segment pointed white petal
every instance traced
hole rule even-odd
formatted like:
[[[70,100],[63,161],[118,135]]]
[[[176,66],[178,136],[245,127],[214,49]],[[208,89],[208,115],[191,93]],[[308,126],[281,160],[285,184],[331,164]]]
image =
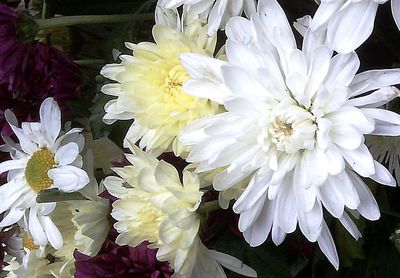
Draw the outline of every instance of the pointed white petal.
[[[42,226],[50,244],[56,249],[60,249],[63,245],[63,238],[60,232],[56,226],[48,216],[39,216],[39,220]]]
[[[339,268],[339,260],[336,248],[331,234],[325,222],[326,221],[323,221],[321,233],[319,238],[318,239],[318,244],[321,250],[335,268],[337,271]]]
[[[355,188],[358,194],[360,199],[360,203],[357,209],[362,216],[370,220],[376,220],[380,218],[380,213],[378,205],[373,195],[367,185],[362,181],[360,177],[349,171],[349,175],[353,181],[354,188]]]
[[[59,107],[57,103],[54,99],[49,97],[45,99],[41,105],[39,115],[40,113],[40,120],[42,129],[48,137],[46,138],[51,145],[53,145],[57,138],[60,132],[61,128],[61,112]]]
[[[329,43],[336,52],[341,53],[349,53],[357,48],[371,35],[378,5],[375,1],[367,0],[369,1],[362,1],[352,2],[351,4],[337,12],[333,18],[329,21],[327,37]]]

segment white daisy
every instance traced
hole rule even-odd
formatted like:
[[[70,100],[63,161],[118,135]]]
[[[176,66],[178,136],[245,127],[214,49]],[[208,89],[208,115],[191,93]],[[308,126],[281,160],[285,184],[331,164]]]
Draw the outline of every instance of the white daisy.
[[[323,219],[323,207],[341,222],[356,239],[361,235],[344,208],[356,210],[367,219],[375,220],[380,217],[378,206],[369,189],[359,176],[371,178],[380,183],[395,186],[395,181],[387,169],[373,159],[364,142],[364,134],[394,136],[400,135],[400,115],[386,110],[377,108],[387,99],[387,91],[395,92],[390,86],[400,82],[400,69],[367,71],[358,74],[359,60],[355,53],[332,55],[333,51],[323,45],[324,38],[320,33],[306,32],[302,50],[297,49],[293,33],[282,9],[275,0],[259,1],[259,15],[249,20],[242,18],[233,18],[227,26],[228,41],[226,47],[228,62],[219,64],[211,58],[190,54],[183,54],[180,59],[193,77],[183,86],[188,93],[192,92],[217,101],[221,99],[228,112],[198,120],[183,130],[179,138],[181,143],[192,148],[187,160],[198,164],[197,172],[202,172],[224,167],[226,169],[214,177],[214,188],[220,192],[233,188],[243,180],[250,179],[243,193],[237,199],[233,208],[236,213],[240,213],[239,228],[251,246],[263,244],[272,229],[272,240],[279,245],[288,233],[293,232],[298,224],[304,235],[311,241],[318,241],[322,250],[337,269],[338,258],[331,235]],[[221,87],[228,88],[230,92],[220,91]],[[196,82],[203,79],[210,81]]]
[[[329,0],[322,0],[314,16],[311,26],[312,30],[327,29],[327,35],[328,41],[335,51],[342,53],[348,53],[359,47],[362,43],[366,41],[373,31],[374,22],[379,4],[385,3],[389,0],[363,0],[359,1],[343,0],[337,0],[333,1]],[[400,31],[400,0],[391,0],[391,5],[393,17]]]
[[[81,129],[71,129],[65,133],[61,133],[61,114],[57,103],[51,98],[46,98],[40,108],[40,122],[23,123],[20,129],[15,116],[10,110],[5,111],[5,116],[14,133],[20,141],[18,145],[9,138],[4,138],[6,145],[1,146],[2,150],[9,151],[12,159],[0,163],[0,173],[8,172],[7,183],[0,186],[0,213],[5,212],[5,216],[0,223],[1,228],[15,223],[23,218],[27,224],[27,228],[36,243],[40,245],[46,245],[48,241],[56,249],[60,248],[63,243],[61,235],[59,231],[52,221],[50,215],[55,207],[56,203],[37,204],[36,199],[38,192],[51,188],[57,188],[64,192],[76,192],[89,182],[88,175],[82,169],[82,158],[80,154],[84,144],[83,136],[79,134]]]
[[[216,33],[218,29],[224,30],[225,26],[229,19],[235,16],[241,16],[244,11],[249,18],[255,11],[255,0],[159,0],[158,3],[161,7],[169,9],[174,9],[184,4],[184,9],[188,14],[197,15],[201,18],[207,18],[208,22],[208,34],[212,35]]]
[[[173,277],[226,277],[222,269],[222,265],[249,277],[256,277],[256,272],[233,257],[209,250],[201,243],[198,234],[200,223],[200,216],[195,212],[201,201],[203,192],[199,191],[200,181],[198,176],[185,169],[183,173],[183,184],[180,180],[178,173],[173,166],[163,161],[159,161],[153,156],[142,151],[134,145],[129,146],[134,155],[126,155],[127,159],[134,165],[114,169],[120,177],[107,177],[104,183],[110,193],[119,199],[113,203],[113,210],[111,214],[117,221],[114,226],[119,233],[116,242],[121,245],[126,244],[133,246],[138,246],[144,241],[150,241],[150,248],[158,248],[157,257],[158,261],[168,261],[174,271]]]

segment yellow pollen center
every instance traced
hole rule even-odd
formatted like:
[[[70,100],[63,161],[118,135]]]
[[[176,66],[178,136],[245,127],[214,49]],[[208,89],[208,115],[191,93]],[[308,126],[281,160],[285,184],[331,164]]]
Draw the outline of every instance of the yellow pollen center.
[[[177,65],[170,69],[164,83],[164,88],[168,93],[171,96],[176,96],[181,94],[183,90],[182,87],[185,81],[190,77],[188,73],[186,71],[181,65]]]
[[[28,184],[35,192],[39,192],[44,190],[48,188],[52,185],[53,181],[48,176],[48,170],[52,168],[55,164],[54,158],[54,154],[50,151],[45,148],[34,153],[29,160],[26,167],[25,172],[25,177]]]
[[[33,250],[35,250],[39,248],[39,246],[35,245],[33,240],[29,235],[28,233],[24,233],[22,240],[23,247],[24,247],[32,251]]]

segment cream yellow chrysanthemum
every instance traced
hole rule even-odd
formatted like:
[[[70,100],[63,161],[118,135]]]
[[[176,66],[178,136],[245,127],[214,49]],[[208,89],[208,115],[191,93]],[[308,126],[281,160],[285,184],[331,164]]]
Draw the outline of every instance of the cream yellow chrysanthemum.
[[[239,273],[253,277],[256,275],[254,271],[233,257],[207,249],[201,242],[198,235],[200,224],[200,215],[195,212],[200,204],[203,193],[199,190],[200,186],[200,180],[198,176],[186,169],[183,172],[183,182],[181,182],[177,171],[173,166],[163,161],[159,161],[152,155],[143,151],[131,143],[129,146],[134,155],[125,155],[132,165],[113,169],[121,177],[106,177],[104,184],[112,195],[119,199],[113,203],[113,209],[111,214],[117,221],[114,226],[119,233],[116,240],[117,244],[136,246],[145,241],[150,241],[149,248],[158,248],[157,257],[158,261],[168,261],[174,272],[173,277],[179,278],[190,277],[214,277],[225,277],[221,264]]]
[[[110,124],[118,120],[135,119],[125,138],[135,142],[140,140],[140,147],[157,155],[165,151],[172,151],[179,156],[184,150],[176,138],[182,128],[191,122],[204,116],[216,114],[219,108],[217,104],[207,99],[203,99],[188,95],[182,88],[183,84],[190,76],[180,63],[179,57],[181,53],[195,53],[207,56],[212,56],[215,50],[216,36],[208,37],[206,28],[200,21],[196,21],[185,27],[182,32],[160,24],[154,26],[153,33],[155,43],[143,42],[138,44],[126,43],[126,46],[134,52],[133,56],[129,55],[121,55],[122,64],[109,64],[102,69],[101,74],[110,79],[118,82],[103,86],[102,93],[118,97],[106,103],[104,122]]]
[[[108,220],[109,210],[109,201],[98,197],[98,200],[59,202],[53,213],[53,220],[60,228],[64,239],[64,243],[63,247],[50,253],[56,258],[54,263],[50,264],[45,267],[47,273],[51,273],[54,277],[61,278],[73,277],[75,271],[73,254],[75,249],[84,254],[93,256],[97,254],[104,242],[110,228],[110,224]]]

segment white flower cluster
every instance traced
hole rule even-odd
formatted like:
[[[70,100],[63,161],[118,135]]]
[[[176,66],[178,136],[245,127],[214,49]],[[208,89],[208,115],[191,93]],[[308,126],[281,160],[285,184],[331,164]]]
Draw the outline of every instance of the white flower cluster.
[[[276,0],[242,1],[224,0],[207,0],[189,1],[158,0],[155,25],[153,32],[156,43],[126,44],[133,52],[133,56],[121,56],[122,63],[118,65],[106,65],[102,74],[118,82],[103,86],[103,92],[118,97],[106,104],[106,122],[124,119],[135,119],[124,141],[139,142],[140,147],[156,154],[172,150],[194,166],[196,173],[212,177],[213,188],[220,192],[220,205],[226,209],[233,199],[233,211],[240,215],[238,226],[250,246],[257,246],[265,242],[271,233],[273,243],[279,244],[298,227],[309,241],[316,242],[335,268],[339,268],[339,260],[333,239],[324,220],[324,209],[340,221],[354,238],[362,236],[353,220],[360,215],[370,220],[377,220],[380,216],[379,208],[370,190],[363,179],[368,178],[385,185],[396,186],[396,181],[382,163],[386,152],[373,144],[379,136],[391,137],[400,136],[400,115],[381,107],[399,95],[395,85],[400,83],[400,69],[384,69],[359,72],[360,61],[355,51],[371,34],[378,5],[387,1],[364,0],[358,1],[322,1],[314,16],[305,16],[293,24],[303,37],[302,47],[298,49],[294,34],[283,10]],[[227,39],[222,48],[215,54],[216,29],[224,29]],[[392,0],[392,9],[395,22],[399,23],[400,13],[399,0]],[[390,160],[389,170],[400,167],[396,158]]]
[[[0,186],[0,228],[16,229],[7,246],[10,257],[6,269],[10,277],[72,277],[74,272],[74,249],[91,257],[98,253],[110,230],[109,215],[115,220],[114,227],[118,234],[115,243],[136,247],[145,242],[152,249],[157,249],[156,257],[159,262],[168,262],[174,277],[189,278],[226,277],[223,267],[248,277],[258,277],[256,272],[236,258],[207,248],[200,236],[212,204],[224,209],[231,209],[239,215],[238,228],[251,248],[261,245],[269,238],[277,245],[298,228],[308,241],[316,242],[334,267],[339,269],[339,257],[325,218],[328,213],[339,221],[356,240],[362,236],[355,222],[361,216],[369,220],[380,219],[380,210],[366,180],[393,187],[400,176],[400,159],[389,148],[397,151],[400,133],[400,115],[387,109],[387,104],[399,96],[400,68],[360,70],[360,60],[355,50],[372,34],[377,8],[388,0],[322,0],[313,16],[305,15],[292,25],[303,37],[301,48],[297,45],[293,29],[277,0],[159,0],[155,12],[156,23],[152,31],[154,42],[125,43],[131,54],[118,56],[121,62],[105,65],[100,73],[111,81],[100,90],[113,98],[105,104],[103,121],[108,125],[120,120],[133,120],[122,144],[127,150],[125,166],[111,168],[118,176],[109,176],[99,185],[95,179],[93,163],[98,163],[106,176],[110,173],[110,161],[123,152],[109,140],[104,138],[96,142],[80,128],[61,130],[61,110],[53,98],[45,99],[40,108],[40,122],[23,122],[20,128],[14,114],[9,109],[4,114],[18,142],[6,136],[0,150],[10,154],[10,159],[0,163],[0,174],[7,174],[7,181]],[[84,196],[86,200],[38,202],[43,193],[57,192],[63,196]],[[182,172],[158,157],[167,152],[173,152],[186,166]],[[391,0],[394,22],[400,27],[400,0]],[[218,192],[218,200],[206,202],[204,196],[209,189]],[[116,200],[112,203],[98,196],[104,190],[103,185]]]

